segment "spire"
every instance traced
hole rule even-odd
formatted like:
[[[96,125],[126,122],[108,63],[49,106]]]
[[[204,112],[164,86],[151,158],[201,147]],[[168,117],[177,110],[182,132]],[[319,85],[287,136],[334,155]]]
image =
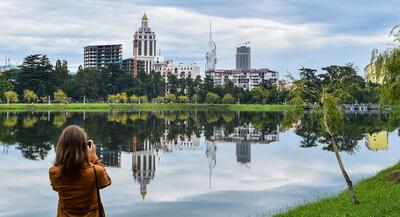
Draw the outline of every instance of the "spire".
[[[148,17],[145,10],[144,12],[144,16],[143,14],[142,20],[148,20]]]
[[[146,191],[142,191],[141,193],[142,201],[146,200],[145,199],[145,197],[147,193]]]
[[[211,42],[212,38],[212,32],[211,19],[210,21],[210,34],[209,32],[210,35],[209,37]]]

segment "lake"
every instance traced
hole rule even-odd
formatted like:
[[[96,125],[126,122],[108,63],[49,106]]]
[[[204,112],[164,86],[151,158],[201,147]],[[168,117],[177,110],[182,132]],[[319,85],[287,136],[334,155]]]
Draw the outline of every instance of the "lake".
[[[309,113],[302,116],[289,113],[251,112],[191,111],[137,112],[72,112],[66,113],[42,112],[0,113],[0,217],[27,216],[48,217],[56,215],[58,194],[51,189],[48,177],[48,170],[55,156],[55,146],[59,135],[63,128],[71,124],[76,124],[86,129],[89,137],[94,140],[98,148],[97,152],[106,166],[112,180],[112,186],[101,190],[102,198],[108,216],[135,216],[148,217],[165,216],[222,217],[257,216],[267,213],[271,213],[308,201],[340,192],[347,187],[340,170],[331,145],[326,140],[318,122]],[[370,176],[382,169],[398,162],[400,151],[398,131],[395,127],[389,125],[387,115],[349,114],[345,116],[345,129],[342,135],[337,139],[345,167],[353,181]]]

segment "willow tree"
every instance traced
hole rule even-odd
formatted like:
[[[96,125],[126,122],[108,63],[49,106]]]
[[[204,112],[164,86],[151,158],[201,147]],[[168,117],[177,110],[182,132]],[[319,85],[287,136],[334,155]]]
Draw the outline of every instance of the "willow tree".
[[[398,114],[400,106],[400,44],[400,25],[396,25],[390,32],[390,37],[393,37],[393,43],[389,45],[390,46],[380,53],[377,49],[372,50],[372,55],[370,65],[367,66],[366,70],[369,70],[368,77],[377,81],[379,81],[382,85],[380,99],[380,105],[390,105],[395,114]]]

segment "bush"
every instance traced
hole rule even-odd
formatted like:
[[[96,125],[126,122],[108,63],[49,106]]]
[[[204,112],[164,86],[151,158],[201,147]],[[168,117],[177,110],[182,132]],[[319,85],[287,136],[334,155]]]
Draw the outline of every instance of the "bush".
[[[175,103],[176,102],[176,98],[175,94],[167,94],[165,97],[165,101],[169,103]]]
[[[235,99],[231,94],[227,93],[228,94],[225,94],[222,100],[223,103],[227,104],[231,104],[235,103]]]
[[[189,98],[187,96],[183,95],[181,96],[179,96],[178,99],[180,103],[188,103],[189,102]]]
[[[38,100],[38,97],[34,91],[27,89],[23,91],[24,101],[28,103],[35,102]]]
[[[220,101],[220,97],[217,94],[210,92],[207,93],[206,102],[210,104],[215,104],[219,102]]]

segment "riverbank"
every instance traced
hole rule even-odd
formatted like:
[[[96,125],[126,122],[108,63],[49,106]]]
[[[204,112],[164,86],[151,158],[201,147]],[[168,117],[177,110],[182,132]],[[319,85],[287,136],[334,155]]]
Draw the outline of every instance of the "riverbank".
[[[337,195],[319,200],[308,204],[301,205],[280,214],[273,215],[276,217],[316,217],[314,216],[323,217],[337,217],[341,216],[352,217],[366,217],[381,216],[390,217],[399,216],[400,204],[398,201],[400,200],[400,182],[388,182],[385,175],[397,170],[400,170],[400,162],[398,164],[382,171],[372,177],[360,181],[354,186],[355,191],[360,202],[358,206],[352,204],[351,198],[348,191],[344,191]]]
[[[0,111],[61,111],[108,111],[113,110],[130,111],[141,110],[145,111],[162,110],[205,110],[238,111],[283,111],[291,109],[296,107],[289,105],[271,105],[249,104],[213,104],[215,105],[207,104],[160,104],[156,103],[136,104],[117,104],[95,103],[90,103],[82,104],[84,103],[61,104],[30,104],[17,103],[9,105],[5,104],[0,104]]]

